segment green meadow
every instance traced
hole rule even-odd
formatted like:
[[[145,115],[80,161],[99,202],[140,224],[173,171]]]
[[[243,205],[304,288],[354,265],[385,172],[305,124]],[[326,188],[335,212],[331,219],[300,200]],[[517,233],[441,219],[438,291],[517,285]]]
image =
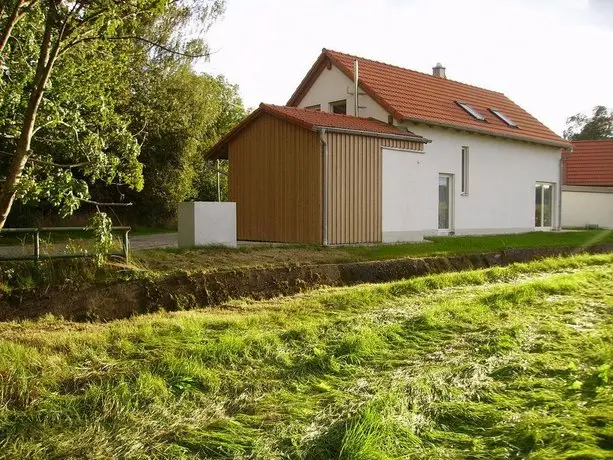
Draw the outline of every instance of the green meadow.
[[[294,297],[263,302],[237,301],[221,308],[148,315],[109,323],[73,323],[49,316],[36,322],[0,323],[0,458],[320,459],[604,459],[613,457],[613,255],[556,259],[478,271],[445,274],[385,284],[319,290]]]

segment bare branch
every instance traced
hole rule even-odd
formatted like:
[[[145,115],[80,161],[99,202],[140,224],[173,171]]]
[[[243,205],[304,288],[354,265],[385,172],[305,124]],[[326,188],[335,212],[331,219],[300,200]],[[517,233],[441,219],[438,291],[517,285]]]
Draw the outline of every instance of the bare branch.
[[[35,163],[51,166],[64,169],[70,169],[82,167],[87,166],[93,162],[83,162],[72,164],[62,164],[44,160],[37,159],[30,156],[28,159],[28,161]],[[0,155],[11,156],[15,156],[15,154],[10,152],[0,151]]]
[[[209,58],[213,53],[209,52],[202,54],[194,54],[186,53],[171,49],[166,46],[143,37],[133,36],[119,36],[115,37],[87,37],[76,40],[70,43],[62,49],[62,54],[70,48],[84,42],[99,40],[101,41],[108,40],[131,40],[143,42],[172,54],[193,59],[204,58]]]
[[[132,202],[123,203],[111,202],[99,202],[85,199],[79,198],[80,201],[84,203],[90,204],[95,206],[112,207],[127,207],[134,206]]]

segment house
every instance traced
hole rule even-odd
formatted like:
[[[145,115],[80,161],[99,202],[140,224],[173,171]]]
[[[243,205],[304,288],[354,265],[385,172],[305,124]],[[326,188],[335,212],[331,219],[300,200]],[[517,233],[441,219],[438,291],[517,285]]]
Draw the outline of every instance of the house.
[[[573,228],[597,227],[606,228],[613,228],[613,139],[607,140],[572,141],[573,151],[565,151],[563,155],[564,161],[564,178],[562,190],[562,223],[564,227]]]
[[[286,107],[263,105],[211,150],[208,158],[229,158],[229,196],[237,205],[238,239],[333,244],[391,242],[420,240],[426,235],[518,233],[559,228],[561,149],[571,146],[503,94],[447,79],[443,66],[437,65],[431,75],[324,49],[288,102]]]

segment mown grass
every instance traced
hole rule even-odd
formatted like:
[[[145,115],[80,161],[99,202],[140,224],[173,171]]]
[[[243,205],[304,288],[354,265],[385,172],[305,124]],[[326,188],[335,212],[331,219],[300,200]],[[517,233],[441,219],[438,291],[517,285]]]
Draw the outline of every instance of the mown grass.
[[[155,314],[107,324],[74,324],[51,318],[35,322],[0,324],[0,456],[4,458],[90,458],[433,459],[460,458],[603,459],[613,455],[613,266],[613,255],[558,259],[479,271],[445,274],[386,284],[322,290],[292,298],[263,302],[236,302],[227,309]]]

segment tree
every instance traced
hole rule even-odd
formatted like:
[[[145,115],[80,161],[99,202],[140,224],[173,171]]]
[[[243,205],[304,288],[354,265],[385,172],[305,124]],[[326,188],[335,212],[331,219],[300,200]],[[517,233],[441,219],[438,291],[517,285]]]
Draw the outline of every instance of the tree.
[[[595,106],[591,117],[586,116],[585,114],[579,113],[568,118],[566,122],[567,127],[564,132],[564,137],[569,140],[591,140],[608,139],[613,138],[613,109],[608,109],[604,106]]]
[[[133,0],[129,2],[110,0],[5,0],[0,5],[0,97],[0,149],[9,160],[4,168],[6,175],[0,189],[0,230],[4,226],[16,197],[24,201],[44,199],[59,207],[63,214],[70,214],[84,202],[90,202],[89,184],[96,182],[125,184],[137,191],[143,187],[142,166],[137,159],[140,150],[136,137],[128,130],[129,120],[117,110],[118,93],[129,91],[125,78],[134,62],[133,55],[160,60],[176,57],[191,59],[208,54],[203,41],[190,34],[186,40],[179,28],[189,26],[192,32],[194,17],[203,31],[223,11],[224,1],[170,0]]]
[[[216,200],[216,174],[205,162],[204,155],[209,148],[244,116],[244,110],[235,86],[229,84],[224,78],[195,73],[188,65],[182,64],[170,69],[168,65],[153,67],[135,77],[131,97],[124,108],[132,121],[130,129],[137,134],[141,147],[141,160],[144,166],[143,173],[145,181],[144,189],[138,193],[126,191],[127,197],[136,204],[132,217],[150,224],[164,225],[175,220],[178,202],[195,199]]]

